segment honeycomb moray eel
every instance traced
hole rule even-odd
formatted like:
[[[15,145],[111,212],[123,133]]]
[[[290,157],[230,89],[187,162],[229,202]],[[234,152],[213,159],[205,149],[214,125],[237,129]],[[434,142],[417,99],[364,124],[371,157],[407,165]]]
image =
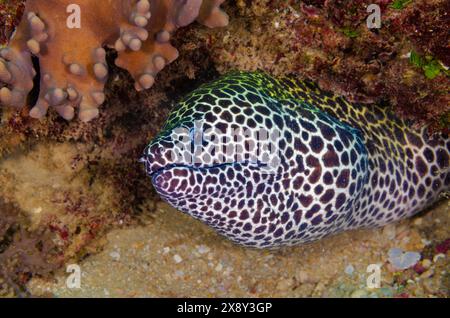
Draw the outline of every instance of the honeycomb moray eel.
[[[449,149],[450,139],[443,135],[429,135],[426,129],[412,129],[411,124],[396,117],[388,110],[376,105],[363,105],[350,103],[343,98],[322,90],[313,82],[287,77],[275,78],[261,72],[233,72],[211,83],[203,85],[184,98],[172,111],[162,131],[146,148],[142,160],[157,192],[169,204],[214,228],[220,234],[241,245],[263,248],[310,242],[344,230],[379,226],[414,215],[439,199],[440,194],[450,189]],[[199,131],[195,124],[200,122],[203,133],[210,127],[225,133],[228,128],[279,130],[280,135],[277,143],[279,158],[271,174],[262,160],[251,160],[247,157],[222,163],[211,159],[217,159],[221,148],[212,148],[214,139],[201,137],[202,160],[191,161],[195,146],[185,148],[184,161],[174,156],[180,131],[191,132],[187,144],[194,145]],[[227,144],[238,142],[235,138],[227,139]]]

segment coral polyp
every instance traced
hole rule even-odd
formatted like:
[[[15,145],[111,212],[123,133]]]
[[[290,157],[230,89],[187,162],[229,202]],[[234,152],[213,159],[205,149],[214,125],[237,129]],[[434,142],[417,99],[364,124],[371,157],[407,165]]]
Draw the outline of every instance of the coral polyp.
[[[157,74],[167,65],[178,57],[178,50],[170,44],[171,36],[177,29],[188,25],[196,20],[210,28],[224,26],[228,23],[228,17],[219,7],[224,0],[197,0],[187,1],[165,0],[114,0],[106,2],[91,0],[80,0],[75,2],[68,0],[56,0],[48,1],[28,0],[22,19],[8,47],[0,50],[0,81],[6,84],[0,90],[0,104],[16,107],[24,106],[29,93],[33,88],[37,71],[33,65],[32,56],[36,56],[39,61],[39,98],[30,112],[30,117],[39,118],[45,116],[49,108],[53,107],[59,115],[68,120],[73,119],[77,113],[80,120],[87,122],[98,116],[100,106],[105,100],[104,86],[108,78],[108,66],[105,59],[107,47],[115,49],[118,53],[116,65],[129,71],[135,81],[136,90],[148,89],[153,85]]]

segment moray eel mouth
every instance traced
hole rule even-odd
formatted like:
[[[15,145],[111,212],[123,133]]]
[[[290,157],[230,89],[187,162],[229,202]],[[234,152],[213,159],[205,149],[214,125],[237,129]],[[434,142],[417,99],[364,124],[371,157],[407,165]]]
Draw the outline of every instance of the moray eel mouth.
[[[260,171],[266,168],[267,164],[257,161],[253,162],[246,160],[240,161],[220,162],[216,163],[194,162],[189,157],[192,153],[176,158],[172,146],[163,146],[155,144],[147,149],[141,160],[146,166],[146,170],[150,177],[156,191],[167,201],[172,204],[184,197],[191,197],[192,194],[199,195],[203,194],[218,197],[221,191],[215,191],[214,185],[218,183],[226,184],[226,177],[225,170],[242,171],[245,167],[254,171]],[[228,195],[232,195],[229,190]]]
[[[212,184],[213,180],[210,182],[206,181],[198,187],[190,187],[193,183],[198,181],[201,177],[206,178],[206,176],[211,175],[219,171],[223,170],[224,167],[233,165],[234,168],[240,164],[229,164],[227,165],[222,165],[202,167],[194,167],[186,165],[169,165],[157,171],[153,174],[151,176],[152,183],[158,193],[169,202],[173,201],[173,199],[179,199],[190,196],[190,194],[194,194],[198,195],[208,192],[207,188],[208,184]]]

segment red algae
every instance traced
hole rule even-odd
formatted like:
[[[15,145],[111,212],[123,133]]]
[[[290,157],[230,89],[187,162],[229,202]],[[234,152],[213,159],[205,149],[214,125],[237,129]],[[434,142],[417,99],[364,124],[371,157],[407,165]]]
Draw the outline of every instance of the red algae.
[[[0,45],[6,45],[19,22],[24,10],[25,6],[25,0],[0,0]]]
[[[394,108],[399,117],[411,119],[418,125],[431,124],[432,131],[445,131],[449,127],[450,105],[448,90],[450,79],[444,65],[431,79],[426,73],[411,62],[409,56],[414,51],[435,61],[435,69],[439,63],[447,64],[449,35],[446,30],[448,25],[448,1],[439,0],[427,1],[415,1],[398,10],[393,8],[393,1],[386,0],[374,1],[349,1],[345,0],[327,1],[262,1],[250,2],[238,1],[238,9],[231,7],[226,8],[233,15],[225,42],[218,41],[212,45],[215,61],[222,73],[235,68],[249,70],[259,68],[276,75],[294,73],[301,77],[313,78],[324,88],[344,95],[351,100],[364,103],[382,103]],[[366,25],[368,14],[366,10],[369,4],[378,4],[381,12],[381,29],[368,29]]]

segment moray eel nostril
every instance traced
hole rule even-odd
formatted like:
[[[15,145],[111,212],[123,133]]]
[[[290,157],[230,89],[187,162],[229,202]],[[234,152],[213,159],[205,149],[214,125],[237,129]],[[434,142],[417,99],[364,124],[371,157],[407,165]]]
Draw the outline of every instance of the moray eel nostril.
[[[406,122],[397,118],[388,110],[375,105],[351,104],[343,98],[322,90],[312,82],[286,77],[277,79],[260,72],[233,72],[211,83],[205,84],[185,97],[171,112],[163,129],[145,150],[143,160],[156,190],[163,199],[181,211],[202,221],[236,243],[251,247],[266,248],[310,242],[332,234],[355,228],[380,226],[416,214],[437,200],[441,193],[450,189],[450,175],[449,162],[450,140],[448,136],[427,134],[426,128],[415,130]]]

